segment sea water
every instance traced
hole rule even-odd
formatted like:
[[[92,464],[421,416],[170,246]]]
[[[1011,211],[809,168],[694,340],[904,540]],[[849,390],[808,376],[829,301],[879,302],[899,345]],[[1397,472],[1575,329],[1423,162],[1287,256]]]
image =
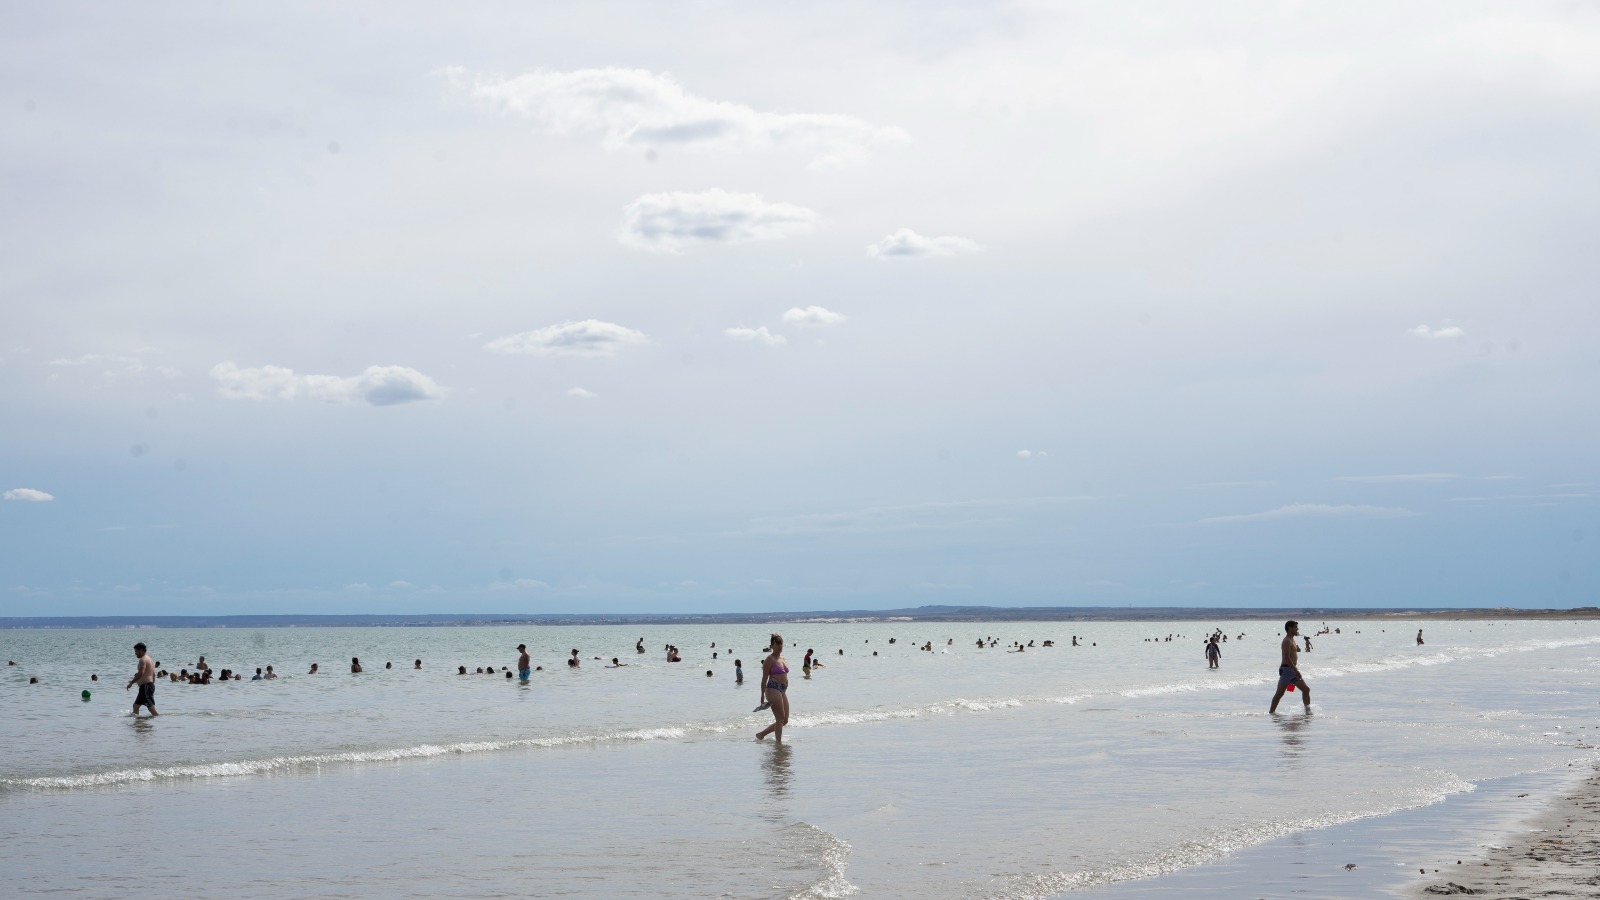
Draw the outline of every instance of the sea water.
[[[998,623],[813,622],[785,624],[792,716],[782,747],[751,740],[772,716],[754,711],[766,625],[1,631],[0,706],[0,874],[10,895],[114,896],[140,888],[193,897],[616,896],[1041,898],[1156,876],[1226,859],[1271,840],[1436,803],[1484,781],[1594,762],[1600,621],[1413,622],[1341,621],[1300,659],[1315,702],[1309,717],[1293,692],[1271,717],[1281,622]],[[280,679],[197,686],[160,682],[157,720],[129,716],[136,639],[171,672],[206,661],[245,674],[271,663]],[[503,676],[522,642],[542,669],[526,684]],[[1217,627],[1229,635],[1219,669],[1207,669],[1201,639]],[[808,647],[825,666],[804,677],[799,663]],[[681,647],[683,662],[665,662],[667,643]],[[744,661],[745,684],[734,684],[734,659]]]

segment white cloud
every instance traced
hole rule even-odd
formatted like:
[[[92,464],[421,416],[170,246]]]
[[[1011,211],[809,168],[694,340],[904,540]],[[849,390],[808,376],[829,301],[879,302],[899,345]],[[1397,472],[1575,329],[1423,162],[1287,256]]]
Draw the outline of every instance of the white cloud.
[[[808,208],[782,203],[768,203],[761,195],[733,193],[718,189],[699,192],[671,192],[642,195],[625,208],[623,225],[617,239],[624,245],[653,252],[677,253],[688,246],[700,244],[734,244],[785,238],[810,232],[820,220],[818,214]]]
[[[993,527],[1014,521],[1015,517],[1030,511],[1095,499],[1081,496],[1048,496],[1034,498],[952,501],[938,501],[896,506],[880,506],[841,512],[806,514],[752,519],[747,528],[738,531],[724,532],[724,536],[780,536],[822,534],[843,534],[949,530]]]
[[[761,112],[740,104],[713,100],[688,92],[670,76],[637,69],[602,68],[567,71],[536,70],[513,78],[470,76],[464,68],[450,67],[441,71],[456,90],[477,104],[530,121],[537,130],[561,136],[598,134],[607,150],[677,147],[693,150],[740,151],[795,147],[814,153],[810,167],[822,170],[865,157],[873,145],[908,140],[901,129],[878,127],[847,115]]]
[[[1341,476],[1333,479],[1337,481],[1380,484],[1395,483],[1439,483],[1464,479],[1462,475],[1455,473],[1416,473],[1414,474],[1370,475],[1362,476]]]
[[[389,583],[388,588],[396,590],[415,590],[417,586],[404,580],[395,580]]]
[[[1048,455],[1047,451],[1035,451],[1027,449],[1023,449],[1016,452],[1017,457],[1024,459],[1035,458],[1041,458]]]
[[[495,590],[538,589],[545,589],[549,587],[547,583],[536,579],[519,578],[511,580],[496,581],[490,584],[488,589]]]
[[[1411,517],[1421,514],[1401,508],[1355,505],[1334,505],[1297,503],[1262,512],[1249,514],[1209,517],[1201,520],[1202,523],[1227,523],[1306,518],[1379,519]]]
[[[804,308],[796,307],[790,309],[783,314],[783,323],[804,327],[821,326],[829,326],[843,323],[848,320],[845,315],[832,311],[820,306],[812,305]]]
[[[970,239],[952,236],[928,237],[903,227],[867,248],[868,255],[878,259],[900,258],[949,257],[979,252],[984,248]]]
[[[753,329],[745,327],[734,327],[725,329],[725,335],[735,340],[751,342],[759,342],[770,346],[775,345],[782,345],[786,343],[786,338],[780,334],[773,334],[764,325]]]
[[[368,583],[363,582],[361,583],[352,583],[344,586],[344,590],[348,592],[365,593],[373,590]]]
[[[53,495],[46,492],[28,488],[17,488],[6,491],[3,496],[5,500],[40,502],[47,502],[56,499]]]
[[[257,368],[240,368],[230,361],[215,365],[210,373],[222,396],[234,399],[279,400],[312,400],[321,402],[350,404],[361,403],[376,406],[394,405],[417,401],[442,399],[445,391],[425,375],[413,369],[399,366],[370,366],[360,375],[348,377],[328,375],[298,375],[292,369],[270,365]]]
[[[619,347],[647,343],[648,339],[643,333],[617,324],[591,319],[577,322],[571,321],[497,339],[484,345],[486,351],[507,354],[529,354],[550,356],[613,357]]]
[[[566,396],[576,399],[585,400],[589,400],[597,398],[599,394],[581,387],[573,387],[566,392]]]
[[[1448,339],[1464,337],[1465,333],[1463,329],[1457,326],[1447,326],[1439,328],[1432,328],[1424,323],[1408,330],[1407,334],[1424,339]]]

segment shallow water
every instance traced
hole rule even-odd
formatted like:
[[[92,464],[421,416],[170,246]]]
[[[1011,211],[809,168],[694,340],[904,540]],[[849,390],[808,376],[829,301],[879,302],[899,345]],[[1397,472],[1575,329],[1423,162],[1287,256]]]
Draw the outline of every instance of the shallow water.
[[[1308,720],[1291,694],[1277,717],[1266,716],[1278,656],[1274,622],[1195,623],[787,624],[794,715],[783,750],[748,740],[771,717],[752,713],[765,626],[695,626],[76,631],[0,631],[0,656],[24,664],[0,671],[0,832],[14,889],[102,896],[127,890],[129,868],[144,868],[158,885],[198,896],[433,896],[443,893],[571,895],[1044,897],[1227,859],[1263,842],[1435,802],[1485,779],[1539,772],[1594,758],[1595,683],[1600,677],[1600,622],[1341,623],[1301,659],[1316,705]],[[214,669],[273,665],[285,676],[274,682],[158,686],[159,720],[130,720],[131,643],[140,638],[173,671],[204,654]],[[452,671],[512,664],[523,641],[544,668],[529,685]],[[1229,633],[1221,670],[1206,669],[1199,638],[1216,626]],[[1007,654],[1005,643],[1049,638],[1063,645]],[[802,679],[799,660],[810,646],[828,666]],[[92,847],[63,872],[63,846]],[[748,682],[736,688],[729,656],[743,659]],[[685,662],[666,664],[662,645],[681,646]],[[578,647],[585,665],[572,672],[561,661]],[[1002,647],[977,650],[973,641],[990,634]],[[354,654],[368,672],[344,675]],[[311,661],[331,674],[306,676]]]

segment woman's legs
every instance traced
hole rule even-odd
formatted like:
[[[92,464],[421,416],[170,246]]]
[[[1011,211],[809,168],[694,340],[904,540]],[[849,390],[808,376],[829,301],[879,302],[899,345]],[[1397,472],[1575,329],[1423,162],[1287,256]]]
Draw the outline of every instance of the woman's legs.
[[[786,692],[771,688],[764,688],[765,697],[774,716],[774,723],[756,734],[756,740],[762,740],[769,734],[775,734],[777,742],[781,742],[783,727],[787,724],[789,707]]]
[[[776,742],[782,743],[783,730],[789,720],[789,705],[786,692],[782,691],[772,691],[773,698],[772,703],[772,708],[775,717],[774,734]]]

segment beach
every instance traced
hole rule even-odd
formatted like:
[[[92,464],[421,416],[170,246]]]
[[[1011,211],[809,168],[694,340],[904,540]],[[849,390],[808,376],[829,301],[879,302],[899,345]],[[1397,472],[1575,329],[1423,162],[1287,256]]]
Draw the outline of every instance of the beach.
[[[1305,622],[1316,648],[1300,660],[1316,702],[1307,716],[1295,694],[1268,716],[1279,642],[1270,622],[786,624],[794,715],[781,747],[751,739],[770,717],[752,711],[765,626],[365,629],[237,629],[7,632],[0,655],[25,664],[0,671],[11,716],[0,722],[0,835],[17,895],[114,896],[127,890],[133,870],[162,890],[194,896],[614,896],[1042,898],[1074,893],[1225,896],[1250,884],[1288,885],[1296,896],[1347,896],[1417,889],[1418,867],[1515,832],[1530,810],[1493,799],[1506,791],[1551,797],[1596,762],[1594,686],[1600,679],[1600,622]],[[140,639],[169,671],[198,658],[248,674],[268,663],[284,674],[278,681],[158,686],[159,719],[128,717],[131,641]],[[529,681],[454,671],[511,666],[524,641],[540,667]],[[1207,669],[1200,638],[1218,628],[1229,634],[1218,670]],[[798,663],[808,647],[826,664],[806,678]],[[89,670],[102,676],[90,702],[77,697]],[[747,683],[735,685],[730,657],[742,660]],[[1283,881],[1291,857],[1308,877]],[[683,663],[666,663],[666,645],[682,647]]]
[[[1435,868],[1422,885],[1407,894],[1417,898],[1458,895],[1483,897],[1492,900],[1547,897],[1600,897],[1600,772],[1594,772],[1569,791],[1564,791],[1534,815],[1521,828],[1506,835],[1504,842],[1480,853],[1472,853],[1456,867]]]

